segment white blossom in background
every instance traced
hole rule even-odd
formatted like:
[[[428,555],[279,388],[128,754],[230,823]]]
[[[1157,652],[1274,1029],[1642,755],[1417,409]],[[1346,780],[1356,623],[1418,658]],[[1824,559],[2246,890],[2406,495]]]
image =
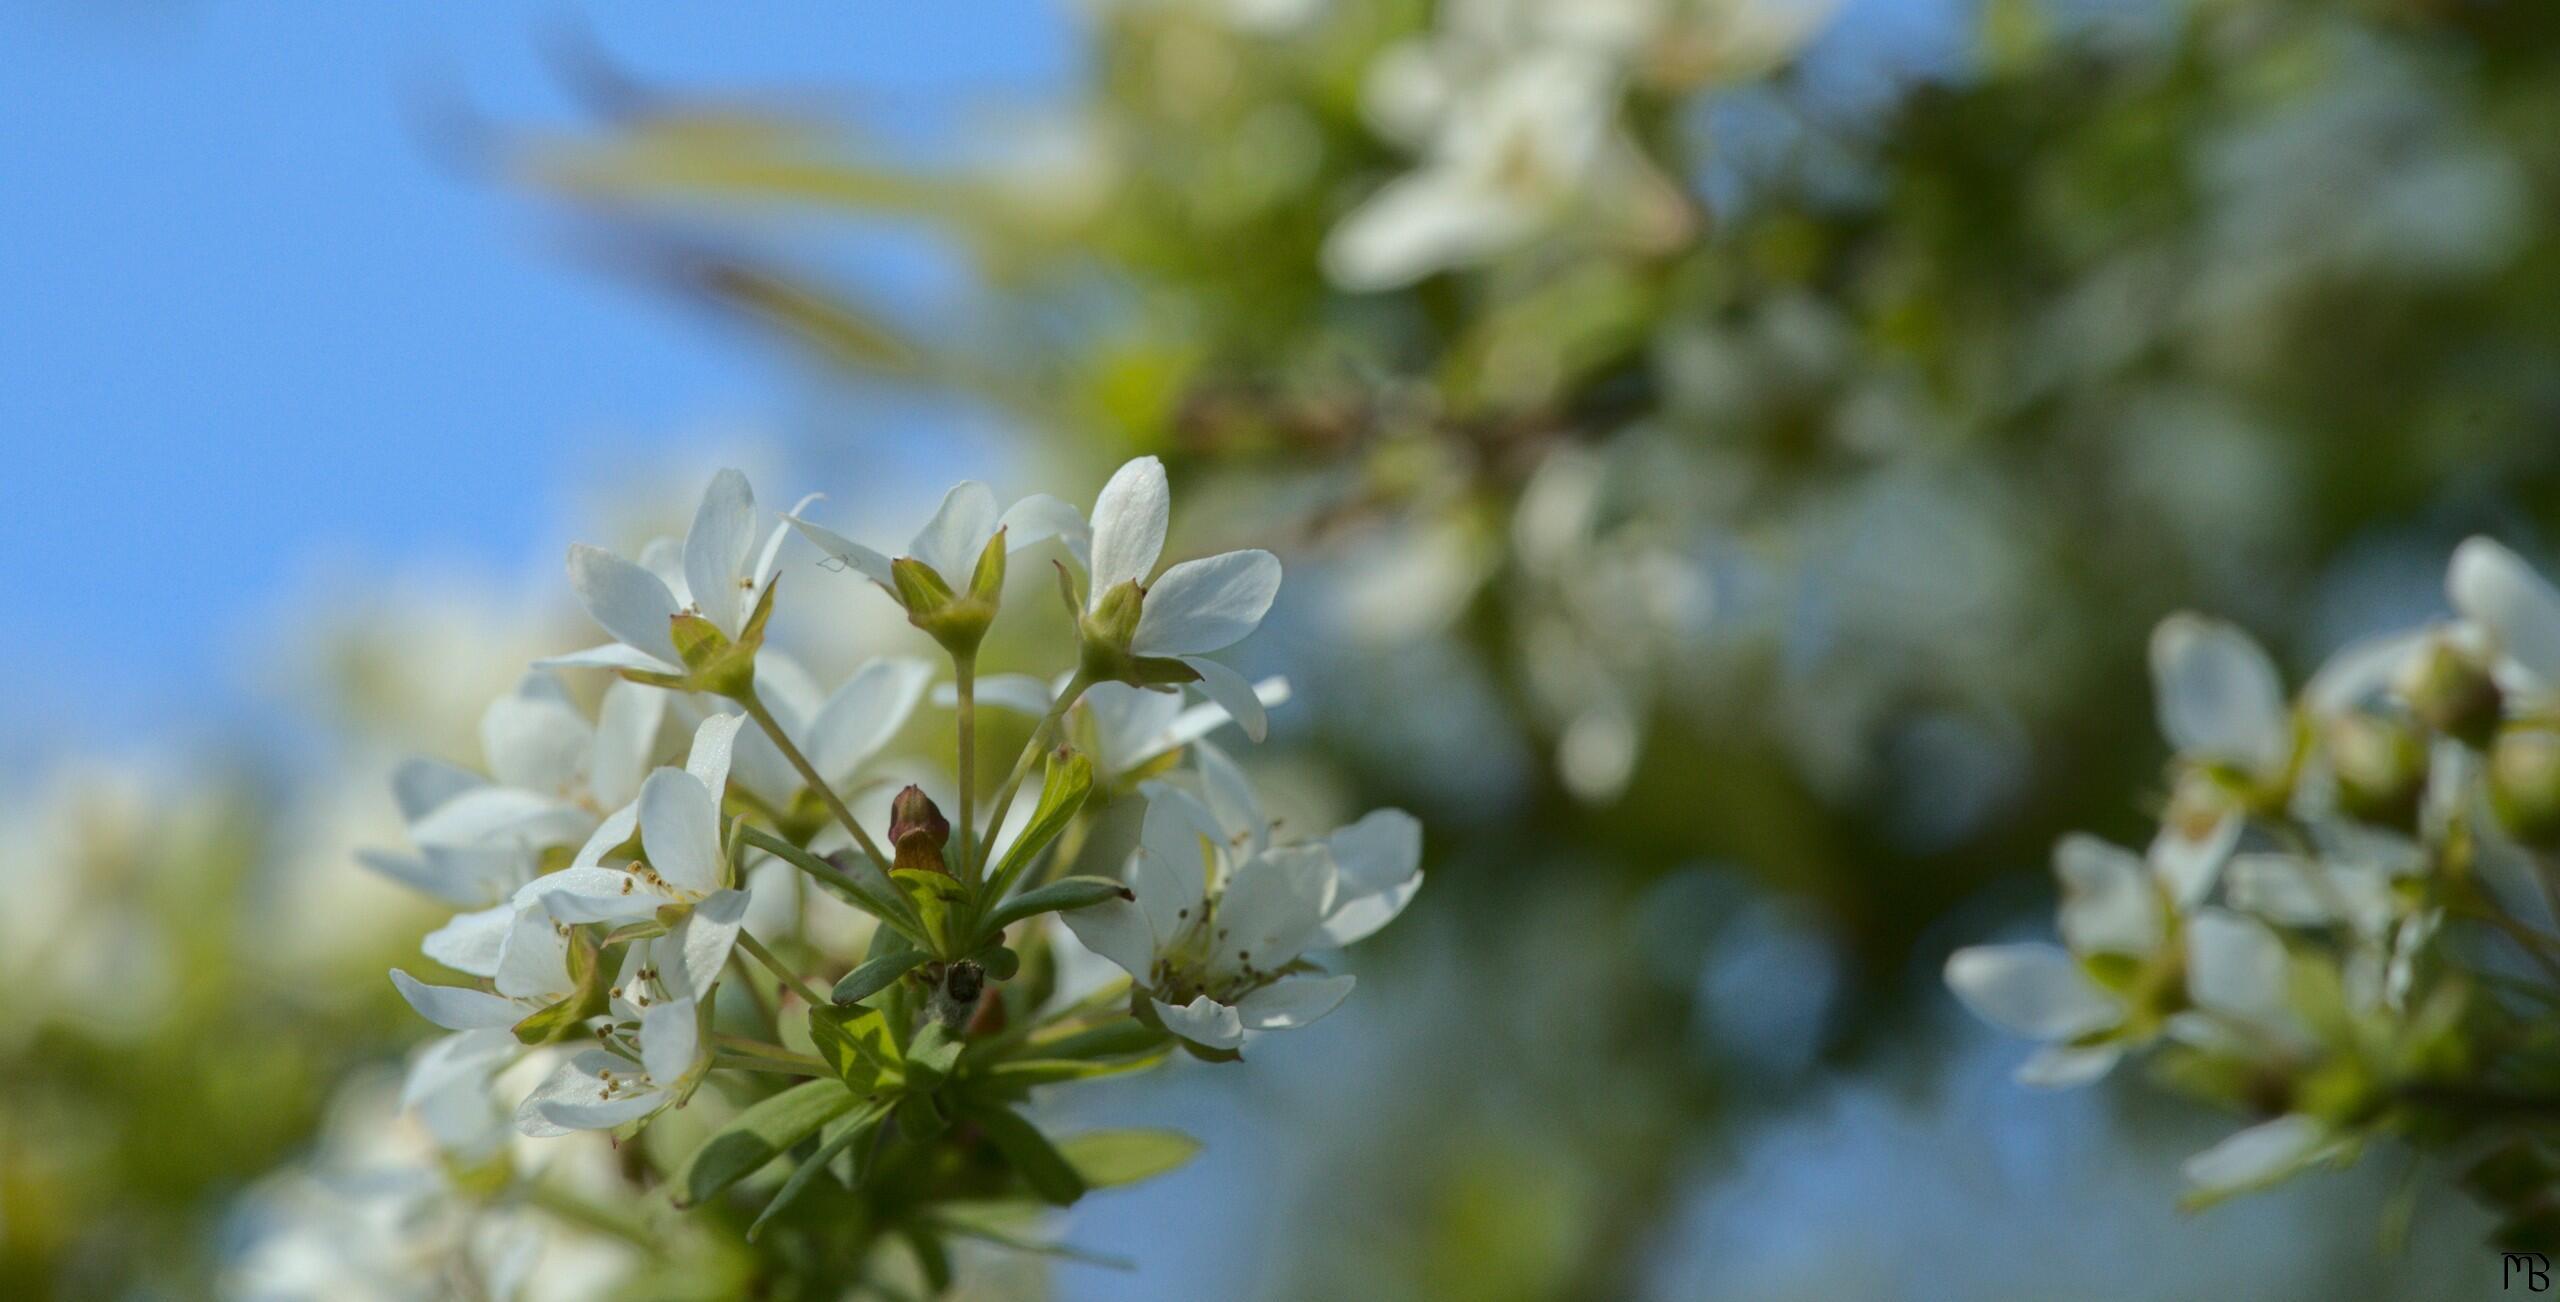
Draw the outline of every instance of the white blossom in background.
[[[2552,929],[2550,853],[2560,847],[2560,740],[2550,687],[2560,680],[2560,593],[2505,546],[2475,537],[2454,551],[2445,582],[2452,617],[2346,646],[2290,698],[2271,656],[2235,626],[2188,613],[2169,617],[2151,639],[2151,666],[2161,729],[2170,745],[2170,799],[2147,858],[2075,836],[2057,852],[2062,945],[1996,945],[1959,949],[1945,968],[1950,989],[1985,1020],[2048,1044],[2019,1074],[2035,1084],[2081,1084],[2133,1052],[2155,1052],[2183,1085],[2255,1114],[2257,1121],[2186,1163],[2193,1203],[2256,1189],[2391,1137],[2430,1142],[2448,1126],[2497,1128],[2533,1099],[2506,1078],[2531,1066],[2500,1062],[2506,1038],[2546,1016],[2560,960]]]
[[[1365,81],[1364,109],[1380,134],[1418,154],[1416,168],[1383,184],[1331,232],[1322,252],[1332,280],[1352,290],[1394,290],[1431,274],[1482,262],[1551,232],[1569,215],[1624,225],[1678,226],[1686,205],[1625,132],[1620,113],[1632,86],[1648,82],[1678,89],[1764,73],[1809,40],[1828,20],[1835,5],[1809,0],[1455,0],[1440,7],[1433,31],[1379,55]]]

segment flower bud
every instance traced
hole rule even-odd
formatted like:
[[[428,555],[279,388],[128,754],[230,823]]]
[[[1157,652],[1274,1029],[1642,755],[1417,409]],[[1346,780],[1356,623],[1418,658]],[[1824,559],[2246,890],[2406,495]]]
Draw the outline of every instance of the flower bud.
[[[977,962],[965,959],[949,965],[930,997],[931,1012],[947,1030],[957,1032],[967,1026],[976,1012],[985,988],[985,972]]]
[[[2395,685],[2419,719],[2432,728],[2477,747],[2486,745],[2497,724],[2501,707],[2500,694],[2487,668],[2451,642],[2441,637],[2432,639],[2404,665]]]
[[[2369,712],[2353,711],[2330,719],[2324,733],[2326,752],[2336,777],[2339,805],[2348,815],[2368,822],[2397,827],[2413,827],[2427,783],[2428,756],[2424,739],[2402,722]]]
[[[2541,727],[2515,727],[2500,731],[2491,746],[2488,759],[2488,789],[2492,807],[2510,833],[2527,845],[2545,849],[2560,844],[2560,732]]]
[[[893,871],[914,870],[948,874],[942,853],[950,838],[950,825],[939,809],[918,786],[909,785],[893,798],[888,835],[895,849]]]

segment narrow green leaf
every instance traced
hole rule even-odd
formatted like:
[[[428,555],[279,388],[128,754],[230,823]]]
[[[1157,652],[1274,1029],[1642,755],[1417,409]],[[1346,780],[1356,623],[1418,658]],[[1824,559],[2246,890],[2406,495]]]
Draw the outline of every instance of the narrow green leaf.
[[[832,992],[832,1000],[839,1006],[853,1005],[877,993],[929,958],[922,950],[909,949],[890,953],[865,961],[839,981]]]
[[[673,1185],[680,1191],[678,1206],[698,1205],[749,1175],[863,1101],[838,1080],[815,1080],[801,1084],[749,1107],[697,1147],[678,1173]]]
[[[982,1106],[969,1113],[994,1145],[1022,1175],[1033,1192],[1047,1202],[1062,1206],[1073,1203],[1085,1193],[1088,1184],[1066,1157],[1037,1128],[1010,1109],[1000,1106]]]
[[[1015,1251],[1122,1270],[1134,1270],[1136,1264],[1128,1259],[1029,1238],[1018,1230],[1048,1215],[1046,1207],[1026,1200],[976,1200],[946,1202],[933,1207],[933,1221],[949,1233],[979,1240]]]
[[[1006,901],[988,915],[982,928],[985,937],[991,939],[1009,925],[1044,912],[1063,911],[1086,907],[1115,899],[1134,900],[1134,894],[1126,885],[1110,879],[1091,876],[1071,876],[1020,894]]]
[[[858,1091],[869,1091],[883,1075],[897,1074],[903,1067],[903,1058],[881,1011],[864,1007],[846,1008],[828,1007],[811,1008],[809,1015],[810,1036],[821,1057],[848,1086]]]
[[[1156,1129],[1127,1129],[1088,1132],[1060,1140],[1059,1151],[1091,1188],[1107,1188],[1140,1182],[1176,1169],[1188,1162],[1201,1148],[1199,1141],[1178,1132]]]
[[[867,1100],[860,1108],[826,1127],[826,1138],[818,1151],[799,1165],[774,1197],[752,1222],[746,1233],[748,1242],[754,1242],[767,1222],[790,1206],[813,1180],[830,1165],[837,1155],[874,1132],[891,1107],[890,1100]]]
[[[1027,1051],[1045,1059],[1087,1059],[1141,1053],[1167,1044],[1170,1038],[1166,1032],[1127,1018],[1046,1042],[1034,1042]]]
[[[1061,833],[1083,805],[1092,788],[1092,762],[1079,752],[1063,751],[1050,755],[1038,803],[1022,835],[1012,844],[990,880],[989,898],[999,898]]]
[[[995,1064],[984,1073],[985,1079],[1002,1085],[1024,1087],[1074,1080],[1099,1078],[1147,1068],[1163,1061],[1171,1052],[1171,1044],[1163,1043],[1156,1052],[1131,1057],[1100,1059],[1021,1059]]]

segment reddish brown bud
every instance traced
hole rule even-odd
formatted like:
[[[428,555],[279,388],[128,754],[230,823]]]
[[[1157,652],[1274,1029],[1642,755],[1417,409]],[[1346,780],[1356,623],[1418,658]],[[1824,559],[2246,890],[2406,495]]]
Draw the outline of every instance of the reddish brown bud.
[[[898,793],[892,802],[889,837],[895,849],[895,870],[913,869],[947,874],[942,853],[950,838],[950,825],[939,809],[918,786],[910,785]]]

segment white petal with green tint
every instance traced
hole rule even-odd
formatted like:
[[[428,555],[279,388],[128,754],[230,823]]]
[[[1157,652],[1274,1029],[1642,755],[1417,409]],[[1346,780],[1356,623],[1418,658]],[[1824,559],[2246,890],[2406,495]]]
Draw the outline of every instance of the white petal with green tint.
[[[2269,774],[2281,768],[2291,753],[2293,737],[2289,710],[2274,663],[2252,638],[2226,622],[2182,612],[2163,621],[2152,637],[2150,655],[2162,733],[2180,753],[2232,764],[2252,774]]]
[[[2091,982],[2070,953],[2057,947],[2038,943],[1967,947],[1950,955],[1944,972],[1948,986],[1977,1015],[2012,1033],[2039,1040],[2065,1040],[2118,1024],[2124,1015],[2121,1003]]]
[[[661,579],[646,569],[608,551],[578,543],[570,549],[568,567],[573,589],[593,620],[623,644],[656,659],[665,667],[681,663],[672,639],[670,621],[679,608],[673,593]]]
[[[1245,550],[1184,562],[1168,569],[1147,591],[1130,648],[1141,656],[1188,656],[1223,650],[1254,631],[1271,606],[1281,582],[1282,568],[1277,558],[1267,551]]]
[[[1162,464],[1152,456],[1133,459],[1114,473],[1097,498],[1091,520],[1089,608],[1097,607],[1105,594],[1127,581],[1144,585],[1162,552],[1169,519],[1169,491]]]

